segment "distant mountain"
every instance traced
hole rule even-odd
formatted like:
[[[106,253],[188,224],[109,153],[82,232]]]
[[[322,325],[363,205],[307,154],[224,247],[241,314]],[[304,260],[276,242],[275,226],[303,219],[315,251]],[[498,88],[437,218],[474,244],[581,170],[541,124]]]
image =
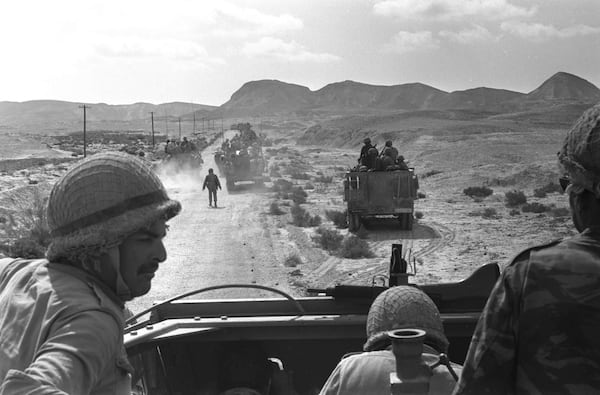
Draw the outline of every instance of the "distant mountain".
[[[586,80],[569,73],[563,72],[558,72],[541,84],[538,88],[527,94],[527,100],[554,100],[558,99],[579,100],[600,100],[600,89]]]
[[[488,116],[519,119],[531,116],[543,123],[549,113],[569,115],[559,117],[559,122],[570,122],[571,116],[580,108],[600,102],[600,89],[593,84],[577,76],[564,72],[558,72],[527,94],[508,90],[483,87],[459,91],[448,92],[420,83],[415,83],[387,86],[367,84],[348,80],[329,84],[318,90],[312,91],[306,87],[277,80],[262,80],[247,82],[231,96],[230,100],[219,107],[179,102],[158,104],[138,103],[123,105],[111,105],[103,103],[88,104],[87,119],[96,130],[148,130],[150,123],[150,113],[154,111],[154,118],[168,134],[169,125],[181,119],[190,123],[195,115],[195,120],[253,116],[280,115],[290,118],[296,116],[351,115],[387,114],[418,111],[422,114],[449,111],[439,116]],[[62,133],[80,129],[82,122],[82,110],[79,103],[49,100],[37,100],[24,102],[0,102],[0,131],[34,131],[52,133]]]
[[[311,106],[313,101],[312,92],[306,87],[294,84],[287,83],[276,80],[259,80],[245,83],[241,88],[232,95],[230,100],[224,104],[219,108],[219,112],[226,114],[235,114],[236,116],[285,113],[296,110],[306,108]]]
[[[349,113],[356,111],[366,112],[373,111],[458,110],[471,110],[496,113],[523,111],[544,106],[545,101],[558,99],[562,100],[594,103],[600,100],[600,89],[587,81],[568,73],[559,72],[547,80],[537,89],[527,94],[508,90],[483,87],[459,91],[447,92],[420,83],[416,83],[388,86],[372,85],[348,80],[329,84],[314,92],[303,86],[272,80],[254,81],[245,84],[233,94],[231,99],[219,108],[221,116],[287,114],[306,112]]]
[[[82,120],[82,114],[81,103],[50,100],[35,100],[23,102],[0,102],[0,124],[45,124],[79,122]],[[127,122],[141,120],[149,120],[152,112],[156,118],[168,116],[178,117],[198,111],[206,114],[217,107],[179,102],[173,102],[156,105],[148,103],[138,103],[126,105],[111,105],[103,103],[86,104],[89,108],[86,113],[87,120],[91,122],[98,121],[108,121]]]
[[[320,108],[341,110],[350,109],[383,109],[388,110],[400,108],[414,110],[428,108],[429,103],[437,97],[446,93],[442,91],[423,84],[417,83],[389,86],[379,86],[360,83],[352,81],[345,81],[327,85],[314,93],[314,99],[313,106]]]

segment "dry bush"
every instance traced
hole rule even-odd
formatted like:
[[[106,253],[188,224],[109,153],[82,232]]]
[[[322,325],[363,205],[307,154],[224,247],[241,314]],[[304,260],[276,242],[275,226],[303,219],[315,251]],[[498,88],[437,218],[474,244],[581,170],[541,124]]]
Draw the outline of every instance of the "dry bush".
[[[333,181],[333,176],[325,176],[321,175],[320,177],[315,178],[314,182],[327,183],[332,183]]]
[[[7,255],[12,257],[31,258],[40,258],[44,257],[45,251],[50,242],[50,233],[47,223],[45,210],[47,197],[42,196],[39,190],[35,189],[31,200],[23,200],[19,202],[19,218],[8,214],[8,218],[4,218],[1,229],[3,234],[7,241],[0,246],[0,251]]]
[[[306,199],[308,195],[304,190],[302,187],[298,186],[299,187],[293,188],[290,198],[295,204],[299,204],[306,203]]]
[[[343,235],[339,231],[334,229],[329,229],[321,226],[316,229],[316,233],[313,237],[313,241],[320,245],[320,247],[330,252],[334,252],[338,250],[342,245]]]
[[[416,211],[415,214],[415,218],[418,219],[422,219],[424,216],[423,212],[419,211]]]
[[[333,222],[336,227],[340,229],[343,229],[348,227],[347,220],[347,210],[342,211],[332,210],[326,210],[325,215],[329,220]]]
[[[471,197],[484,198],[493,194],[493,190],[485,186],[476,186],[472,187],[464,188],[463,193],[466,195]]]
[[[374,256],[374,255],[366,241],[360,238],[355,235],[350,235],[344,239],[340,248],[339,255],[344,258],[354,259],[363,258],[370,258]]]
[[[536,202],[532,202],[534,203],[528,203],[524,204],[521,208],[523,212],[539,213],[543,213],[551,209],[547,206],[543,204]]]
[[[433,176],[437,174],[439,174],[443,172],[439,170],[431,170],[421,175],[421,178],[425,178]]]
[[[295,267],[299,265],[303,264],[303,262],[300,256],[295,252],[286,257],[284,261],[284,266],[289,267]]]
[[[291,182],[285,179],[279,178],[273,182],[272,190],[275,192],[289,192],[293,190],[294,184]]]
[[[505,193],[505,201],[507,206],[509,207],[513,207],[521,205],[527,203],[527,199],[524,193],[524,192],[517,190],[513,190]]]
[[[294,204],[291,208],[292,219],[292,223],[297,226],[302,227],[308,227],[319,226],[322,221],[320,216],[316,215],[312,216],[304,209],[298,204]]]
[[[418,192],[417,195],[417,196],[419,199],[423,199],[426,198],[426,194],[422,192]]]
[[[285,214],[285,210],[284,212],[279,206],[277,202],[272,202],[270,205],[269,210],[269,214],[274,215],[281,215]]]
[[[550,210],[550,215],[551,215],[556,218],[561,217],[569,217],[571,216],[571,212],[569,208],[563,207],[557,207],[559,208],[554,208]]]

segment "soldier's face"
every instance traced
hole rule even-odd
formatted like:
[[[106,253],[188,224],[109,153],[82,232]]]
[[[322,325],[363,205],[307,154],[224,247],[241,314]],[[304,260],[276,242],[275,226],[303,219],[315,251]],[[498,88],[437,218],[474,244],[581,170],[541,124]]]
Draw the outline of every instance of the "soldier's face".
[[[151,289],[151,282],[155,275],[160,263],[164,261],[167,257],[165,248],[163,243],[163,239],[166,235],[166,222],[160,219],[147,229],[139,231],[127,238],[119,247],[120,270],[124,281],[130,290],[132,297],[136,297],[146,294]]]

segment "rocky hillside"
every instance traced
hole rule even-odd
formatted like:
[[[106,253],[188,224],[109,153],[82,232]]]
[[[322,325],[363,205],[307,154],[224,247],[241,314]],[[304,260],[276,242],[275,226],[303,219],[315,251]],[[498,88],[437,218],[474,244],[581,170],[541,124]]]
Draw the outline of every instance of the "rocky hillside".
[[[503,89],[482,87],[460,91],[446,92],[430,86],[418,83],[389,86],[371,85],[353,81],[346,81],[329,84],[314,92],[305,87],[271,80],[249,82],[233,94],[231,99],[218,109],[223,116],[290,114],[303,112],[348,114],[356,111],[376,112],[430,110],[473,110],[485,112],[506,113],[525,111],[544,106],[546,101],[551,101],[595,103],[600,100],[600,89],[588,81],[569,73],[559,72],[542,83],[539,88],[527,94]]]

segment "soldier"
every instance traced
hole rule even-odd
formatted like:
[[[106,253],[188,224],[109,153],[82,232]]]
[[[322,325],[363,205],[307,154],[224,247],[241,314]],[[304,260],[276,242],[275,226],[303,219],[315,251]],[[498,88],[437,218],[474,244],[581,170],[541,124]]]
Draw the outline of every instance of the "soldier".
[[[212,167],[208,171],[209,174],[205,177],[202,190],[208,188],[209,194],[209,207],[212,207],[212,202],[214,197],[214,207],[217,208],[217,188],[222,190],[218,176],[214,173]]]
[[[369,149],[373,147],[371,144],[371,139],[367,137],[363,141],[364,145],[361,148],[360,157],[359,155],[358,161],[361,166],[369,166],[367,165],[367,161],[368,153]]]
[[[393,144],[392,140],[386,140],[385,145],[380,154],[381,157],[390,156],[394,162],[395,162],[399,154],[397,149],[391,144]]]
[[[397,329],[420,329],[426,332],[423,348],[422,360],[430,366],[436,364],[440,359],[438,354],[447,352],[449,344],[444,332],[440,314],[434,302],[422,291],[412,286],[396,286],[386,290],[377,296],[370,308],[367,319],[367,340],[363,347],[364,352],[346,356],[340,361],[321,390],[320,395],[350,395],[355,394],[390,395],[390,373],[396,371],[396,359],[391,349],[391,341],[386,332]],[[450,366],[438,366],[432,370],[433,374],[429,383],[430,394],[451,394],[456,384],[456,376],[460,374],[460,365],[450,363]]]
[[[567,175],[561,181],[566,187],[575,227],[580,233],[572,237],[527,249],[516,256],[505,269],[492,291],[472,339],[456,394],[575,393],[585,394],[600,393],[600,338],[598,334],[600,322],[600,105],[585,112],[568,132],[558,156],[558,162]]]
[[[0,394],[130,394],[133,368],[129,362],[123,345],[124,303],[149,291],[159,264],[167,258],[162,240],[166,233],[166,221],[179,213],[181,206],[179,202],[170,200],[160,180],[141,159],[125,153],[115,152],[93,155],[76,164],[57,181],[50,194],[46,211],[51,239],[44,259],[31,260],[7,258],[0,261]]]

